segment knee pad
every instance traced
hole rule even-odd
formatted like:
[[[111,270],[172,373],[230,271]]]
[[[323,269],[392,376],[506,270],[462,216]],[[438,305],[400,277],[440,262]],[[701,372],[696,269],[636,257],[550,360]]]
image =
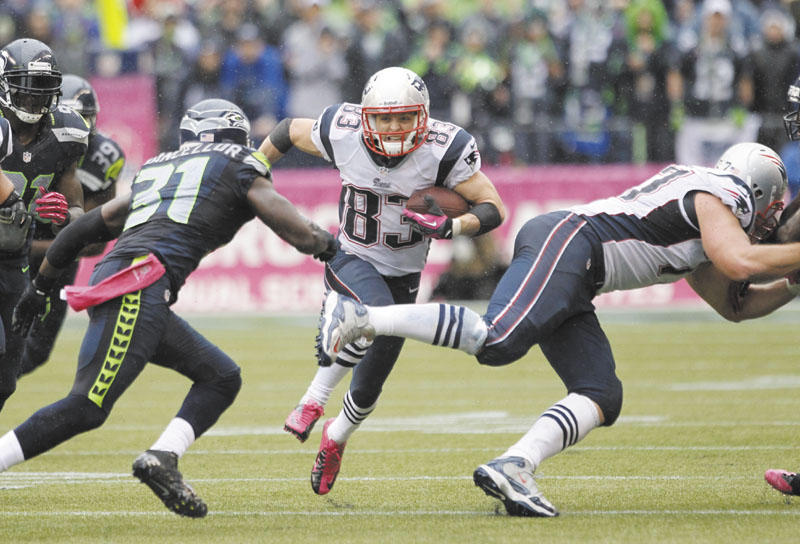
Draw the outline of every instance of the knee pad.
[[[617,379],[615,383],[609,385],[601,390],[597,389],[585,392],[575,391],[586,396],[596,403],[600,408],[603,414],[604,420],[603,426],[609,426],[613,425],[620,415],[623,401],[623,390],[622,383]]]

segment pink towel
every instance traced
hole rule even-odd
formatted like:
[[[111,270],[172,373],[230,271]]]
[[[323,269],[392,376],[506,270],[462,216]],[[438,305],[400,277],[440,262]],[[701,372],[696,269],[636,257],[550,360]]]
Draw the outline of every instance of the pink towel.
[[[76,311],[80,311],[92,306],[97,305],[125,294],[142,289],[152,284],[165,274],[165,268],[161,263],[152,253],[145,258],[135,262],[128,267],[92,286],[81,286],[69,285],[64,288],[68,304]]]

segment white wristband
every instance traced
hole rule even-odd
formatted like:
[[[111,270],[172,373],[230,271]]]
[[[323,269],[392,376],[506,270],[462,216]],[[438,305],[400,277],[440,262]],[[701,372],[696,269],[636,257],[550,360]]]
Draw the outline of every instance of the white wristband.
[[[458,236],[461,232],[461,226],[462,228],[461,222],[459,218],[454,218],[452,221],[452,235],[453,237]]]
[[[795,297],[800,296],[800,284],[792,283],[788,278],[784,278],[787,290],[791,295]]]

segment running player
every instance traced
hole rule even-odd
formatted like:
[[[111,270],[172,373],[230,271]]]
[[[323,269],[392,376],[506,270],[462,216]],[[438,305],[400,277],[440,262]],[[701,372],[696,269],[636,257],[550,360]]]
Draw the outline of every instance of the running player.
[[[13,150],[0,164],[28,211],[36,215],[35,228],[29,229],[26,243],[17,249],[0,249],[0,314],[6,339],[6,352],[0,358],[0,411],[15,389],[25,340],[10,330],[13,308],[29,282],[29,254],[43,255],[50,243],[47,235],[41,240],[34,239],[34,232],[53,234],[83,214],[83,193],[77,175],[77,165],[86,152],[90,128],[83,118],[72,109],[58,104],[62,78],[51,49],[42,42],[31,39],[18,39],[0,50],[0,113],[10,123],[13,134]]]
[[[284,119],[261,145],[261,150],[273,164],[293,147],[334,163],[342,178],[339,237],[343,249],[325,267],[326,287],[375,306],[415,301],[431,238],[449,239],[457,235],[479,236],[499,226],[506,212],[492,182],[481,171],[480,157],[474,138],[457,125],[429,118],[429,95],[423,80],[410,70],[391,66],[372,75],[364,87],[361,105],[348,103],[329,106],[318,119]],[[311,474],[311,486],[316,494],[327,494],[334,484],[347,440],[374,409],[381,390],[399,355],[404,339],[389,336],[346,346],[333,366],[320,351],[322,365],[299,404],[287,417],[284,428],[302,441],[306,440],[321,415],[333,389],[351,368],[355,370],[339,416],[325,423],[319,450]],[[403,216],[404,204],[415,190],[440,185],[460,193],[473,206],[468,213],[453,219],[426,214]]]
[[[14,331],[23,335],[62,285],[58,278],[86,245],[119,237],[114,247],[95,268],[88,288],[66,287],[68,303],[77,310],[88,306],[90,322],[78,358],[78,368],[71,393],[61,400],[36,412],[26,421],[0,438],[0,472],[40,454],[78,434],[102,426],[117,400],[149,362],[175,370],[194,382],[178,412],[152,447],[133,462],[133,474],[150,487],[171,511],[189,517],[205,517],[208,507],[183,480],[176,463],[196,439],[209,429],[234,400],[241,386],[240,368],[233,360],[170,310],[183,283],[205,255],[229,242],[242,225],[257,217],[300,251],[324,261],[336,254],[336,238],[300,215],[290,202],[274,191],[268,163],[262,154],[250,148],[250,123],[238,106],[221,99],[204,100],[188,110],[180,123],[182,146],[149,159],[134,179],[131,194],[116,198],[91,212],[62,231],[53,242],[39,270],[14,311]]]

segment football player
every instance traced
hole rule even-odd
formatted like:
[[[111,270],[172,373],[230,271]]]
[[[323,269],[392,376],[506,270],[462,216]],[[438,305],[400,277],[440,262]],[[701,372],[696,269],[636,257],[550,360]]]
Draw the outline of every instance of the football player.
[[[10,330],[13,307],[29,282],[29,254],[43,254],[50,242],[48,238],[34,239],[34,232],[56,232],[83,214],[83,194],[77,174],[77,166],[87,148],[89,127],[83,118],[72,109],[58,104],[62,78],[51,49],[42,42],[31,39],[20,39],[12,42],[0,50],[0,113],[10,124],[13,135],[13,151],[0,162],[0,166],[13,184],[28,212],[36,214],[35,227],[28,229],[28,238],[20,248],[0,248],[0,318],[3,322],[6,344],[5,354],[0,357],[0,409],[14,391],[25,340]]]
[[[6,249],[16,249],[25,244],[32,217],[16,191],[13,184],[0,167],[0,250]],[[13,144],[10,125],[7,119],[0,117],[0,162],[12,152]],[[3,329],[0,325],[0,355],[5,351],[5,335]]]
[[[415,301],[431,239],[449,239],[457,235],[478,236],[500,226],[506,212],[494,186],[481,169],[481,162],[475,139],[463,129],[451,123],[429,118],[429,95],[423,80],[414,71],[392,66],[372,74],[364,87],[361,104],[343,103],[327,107],[318,119],[284,119],[263,142],[260,149],[273,164],[293,147],[334,163],[342,178],[339,235],[342,250],[325,266],[325,287],[351,296],[365,303],[377,306]],[[324,423],[320,447],[311,474],[312,489],[318,494],[327,494],[334,485],[347,439],[374,409],[383,385],[400,353],[404,339],[384,335],[369,342],[360,341],[345,347],[333,366],[320,351],[321,366],[296,408],[287,416],[284,429],[304,442],[321,415],[333,389],[351,368],[355,370],[339,416]],[[467,214],[450,219],[432,210],[427,214],[404,213],[404,205],[413,191],[436,185],[453,189],[473,206]]]
[[[783,277],[800,267],[800,243],[772,244],[751,243],[768,237],[776,226],[775,213],[782,208],[787,182],[786,169],[775,151],[755,143],[741,143],[726,150],[714,168],[672,165],[618,196],[529,219],[517,234],[512,262],[494,291],[483,317],[467,308],[445,304],[430,304],[371,307],[334,293],[327,295],[321,322],[322,346],[331,360],[343,346],[361,336],[394,335],[461,350],[476,357],[479,363],[492,366],[507,365],[523,357],[536,343],[566,386],[568,395],[547,409],[524,436],[500,456],[476,468],[473,482],[489,495],[501,499],[509,515],[552,517],[559,512],[539,491],[532,475],[542,462],[581,440],[595,427],[613,425],[622,408],[622,385],[615,372],[615,363],[609,342],[599,323],[593,303],[595,295],[684,279],[722,317],[736,322],[766,315],[800,295],[800,285]],[[762,281],[743,290],[740,283],[752,280]]]
[[[38,272],[14,311],[14,330],[23,334],[61,288],[60,273],[67,269],[84,246],[118,237],[115,246],[96,266],[87,288],[67,287],[67,300],[74,309],[89,308],[90,322],[80,351],[75,381],[69,396],[36,412],[29,419],[0,438],[0,472],[40,454],[74,436],[102,425],[116,402],[149,361],[181,373],[194,382],[178,412],[154,444],[133,462],[133,474],[150,487],[171,511],[188,517],[203,517],[208,507],[183,480],[176,463],[190,445],[212,425],[234,400],[241,386],[239,365],[170,310],[182,285],[204,256],[230,240],[243,224],[257,217],[298,250],[324,261],[336,254],[336,238],[300,215],[290,202],[274,191],[268,163],[263,155],[250,147],[250,123],[239,107],[222,99],[203,100],[188,110],[180,123],[181,145],[176,151],[162,153],[146,161],[134,180],[131,192],[91,211],[58,234]]]
[[[800,140],[800,75],[792,86],[790,86],[788,92],[788,98],[790,110],[784,117],[784,124],[788,138],[792,141],[796,141]],[[775,489],[787,495],[800,495],[800,479],[796,473],[782,469],[768,469],[765,473],[765,480]],[[799,200],[796,196],[795,200]]]
[[[78,162],[77,176],[82,186],[84,198],[84,210],[87,212],[111,200],[114,195],[116,183],[124,166],[125,156],[119,145],[112,139],[98,132],[96,128],[97,115],[100,109],[96,93],[88,81],[76,75],[64,74],[62,78],[62,94],[60,105],[72,108],[84,118],[89,125],[88,148],[84,156]],[[50,312],[43,319],[37,320],[26,339],[19,371],[20,376],[31,372],[43,364],[48,360],[67,313],[67,302],[56,296],[51,302]],[[76,260],[62,275],[61,280],[64,284],[73,284],[80,260]],[[44,247],[38,247],[30,256],[30,265],[32,270],[38,270],[44,255]],[[87,248],[81,253],[82,257],[101,254],[105,244],[96,244]],[[36,233],[35,240],[51,240],[55,235],[51,229],[41,229]]]

